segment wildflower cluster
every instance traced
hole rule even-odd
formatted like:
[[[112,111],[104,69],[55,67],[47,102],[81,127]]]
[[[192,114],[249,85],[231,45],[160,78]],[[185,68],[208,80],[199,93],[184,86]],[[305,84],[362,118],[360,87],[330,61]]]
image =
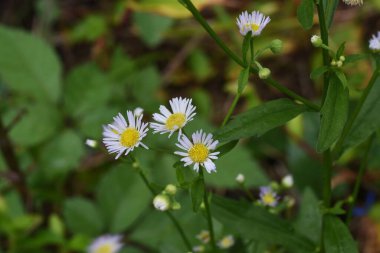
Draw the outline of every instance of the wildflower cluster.
[[[150,123],[150,127],[153,129],[153,133],[168,134],[169,139],[174,132],[178,132],[178,143],[176,144],[181,150],[174,153],[181,156],[181,160],[185,166],[193,165],[193,169],[198,172],[201,166],[205,168],[207,172],[211,173],[216,171],[216,167],[213,160],[217,159],[218,152],[213,152],[218,145],[218,141],[213,139],[213,135],[205,133],[202,129],[192,134],[190,139],[182,132],[187,123],[193,120],[196,108],[192,103],[192,99],[182,98],[172,98],[169,102],[171,110],[162,105],[159,108],[160,113],[153,113],[153,120],[155,121]],[[120,112],[114,119],[113,123],[104,127],[103,136],[103,142],[106,146],[109,153],[117,153],[116,158],[117,160],[122,154],[127,155],[136,148],[140,146],[149,149],[142,141],[147,135],[149,129],[147,123],[142,122],[143,116],[142,110],[140,107],[138,112],[127,111],[127,120]],[[164,197],[157,198],[157,203],[164,203]]]
[[[202,230],[198,235],[197,233],[196,238],[202,243],[199,245],[197,245],[193,247],[193,252],[207,252],[208,246],[209,248],[210,238],[210,232],[207,230]],[[231,248],[235,243],[235,238],[231,235],[226,235],[219,240],[217,244],[220,249],[225,250]]]
[[[168,184],[162,192],[153,199],[153,205],[157,210],[162,211],[173,210],[177,210],[181,208],[181,205],[175,200],[175,196],[177,192],[177,188],[175,185],[169,184]]]
[[[123,246],[122,241],[121,243],[122,237],[119,235],[104,235],[95,239],[90,245],[87,250],[88,253],[117,253]]]

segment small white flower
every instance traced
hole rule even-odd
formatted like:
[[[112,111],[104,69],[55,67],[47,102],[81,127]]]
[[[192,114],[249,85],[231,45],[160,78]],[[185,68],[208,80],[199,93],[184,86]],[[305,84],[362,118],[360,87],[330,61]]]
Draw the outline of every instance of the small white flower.
[[[85,144],[90,147],[92,148],[96,148],[98,144],[98,142],[94,140],[90,139],[86,139],[86,140]]]
[[[372,37],[370,41],[369,42],[369,48],[374,51],[380,51],[380,30],[377,34],[377,37],[376,35],[372,35]]]
[[[290,175],[286,175],[288,176],[283,177],[281,182],[284,187],[287,188],[291,188],[293,186],[294,182],[293,177]]]
[[[179,97],[180,98],[174,98],[169,101],[171,108],[170,112],[166,107],[162,105],[159,107],[160,113],[153,113],[153,119],[157,122],[152,122],[150,125],[152,129],[153,127],[154,133],[159,133],[163,134],[165,133],[169,133],[169,138],[175,131],[179,130],[179,138],[182,133],[182,129],[188,122],[192,120],[196,113],[194,113],[196,107],[192,105],[192,99],[188,99]]]
[[[273,207],[277,205],[278,203],[278,197],[276,193],[269,187],[260,187],[260,203],[264,204],[262,205]]]
[[[193,252],[205,252],[205,247],[202,245],[198,245],[193,247]]]
[[[209,152],[215,149],[219,142],[216,139],[215,141],[212,139],[213,135],[204,133],[202,129],[192,134],[192,142],[183,134],[176,145],[180,148],[186,152],[181,151],[177,151],[173,153],[184,157],[180,160],[185,163],[184,166],[194,164],[193,168],[197,173],[199,170],[199,165],[203,166],[207,171],[209,173],[216,171],[216,167],[212,159],[214,160],[218,158],[217,155],[221,152]]]
[[[156,209],[160,211],[167,211],[170,207],[170,202],[169,197],[163,194],[159,194],[161,195],[157,195],[153,200],[153,204],[155,208]]]
[[[361,5],[363,4],[363,0],[343,0],[343,1],[345,4],[354,6],[355,5]]]
[[[245,12],[241,13],[237,19],[237,24],[239,28],[240,33],[244,36],[249,32],[251,31],[252,32],[252,36],[256,36],[260,35],[265,26],[270,22],[270,18],[265,16],[261,13],[257,11],[253,11],[250,15],[246,10]]]
[[[123,246],[122,241],[121,243],[122,237],[119,235],[105,235],[99,237],[94,240],[88,248],[87,251],[89,253],[115,253],[119,251],[122,247]]]
[[[245,179],[245,176],[243,174],[239,173],[236,178],[237,179],[235,179],[237,183],[241,184],[244,183]]]
[[[227,249],[233,246],[235,243],[234,237],[232,235],[228,235],[224,237],[218,242],[218,246],[222,249]]]
[[[197,236],[196,234],[196,238],[202,242],[202,243],[207,244],[210,240],[210,234],[208,230],[202,230]]]
[[[138,107],[134,109],[134,113],[136,117],[138,117],[143,114],[144,111],[143,108]]]
[[[114,116],[114,122],[105,127],[103,133],[103,142],[106,146],[109,153],[117,153],[116,159],[118,159],[125,151],[125,155],[134,150],[134,148],[139,147],[140,145],[147,149],[149,148],[141,142],[143,138],[147,135],[148,129],[148,124],[142,122],[143,115],[138,116],[134,115],[131,111],[127,111],[127,115],[128,123],[120,112],[115,118]]]

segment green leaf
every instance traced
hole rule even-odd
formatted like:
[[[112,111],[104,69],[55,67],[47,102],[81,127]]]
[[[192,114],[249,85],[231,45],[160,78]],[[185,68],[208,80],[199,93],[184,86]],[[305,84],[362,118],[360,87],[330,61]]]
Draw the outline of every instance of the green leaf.
[[[234,147],[235,148],[239,141],[237,140],[233,141],[231,141],[219,147],[214,151],[216,152],[220,152],[218,156],[219,158],[224,155],[231,151]]]
[[[154,47],[158,45],[162,40],[167,30],[171,27],[173,23],[173,19],[167,17],[149,13],[137,12],[133,12],[133,19],[134,23],[137,27],[140,36],[143,41],[150,47]]]
[[[346,58],[344,62],[345,64],[352,63],[365,59],[366,59],[370,56],[367,54],[352,54],[354,55],[349,55],[344,57]]]
[[[315,69],[311,72],[310,77],[312,79],[316,79],[320,76],[326,72],[330,69],[328,66],[322,66],[320,67],[319,67]]]
[[[315,243],[319,243],[320,239],[321,232],[322,226],[322,214],[320,209],[319,202],[315,195],[310,188],[307,188],[302,195],[299,213],[298,217],[295,224],[296,230],[302,234],[303,234],[309,239]]]
[[[248,82],[249,78],[249,67],[247,67],[240,72],[238,80],[238,93],[241,94],[246,86]]]
[[[340,59],[338,58],[343,55],[345,47],[345,43],[347,42],[343,42],[339,47],[336,54],[336,59]]]
[[[334,14],[339,3],[339,0],[320,0],[324,2],[325,6],[325,17],[326,23],[328,28],[330,28],[333,22]]]
[[[95,64],[85,64],[75,68],[69,73],[65,85],[64,96],[65,107],[68,113],[73,116],[81,119],[84,116],[86,116],[94,110],[104,106],[111,96],[111,86],[107,78]]]
[[[107,172],[102,178],[96,188],[96,199],[99,205],[99,209],[106,222],[107,229],[111,232],[117,233],[124,230],[136,220],[149,204],[150,197],[150,193],[142,182],[137,173],[131,169],[129,165],[123,164]],[[135,196],[138,192],[138,197]]]
[[[55,52],[51,46],[41,39],[35,36],[19,30],[17,30],[0,25],[0,76],[8,87],[15,91],[25,95],[51,102],[56,102],[61,94],[61,66],[58,58]]]
[[[190,190],[191,197],[193,209],[194,212],[198,212],[199,208],[203,201],[204,192],[205,190],[203,181],[201,178],[197,178],[192,184]]]
[[[252,37],[252,33],[251,31],[247,33],[244,37],[244,38],[242,46],[242,52],[243,60],[244,64],[247,64],[247,56],[250,46],[250,41]]]
[[[338,218],[332,215],[326,215],[324,219],[324,247],[326,253],[359,253],[358,248],[349,231],[346,225]]]
[[[70,34],[70,40],[74,42],[85,41],[93,41],[104,35],[107,31],[107,25],[106,18],[100,15],[88,15],[79,23],[73,29]]]
[[[336,78],[332,78],[329,85],[326,98],[321,110],[321,122],[317,145],[316,149],[318,152],[322,152],[330,148],[334,143],[341,135],[343,129],[346,122],[348,113],[349,105],[349,98],[348,89],[345,89]]]
[[[199,49],[195,49],[191,54],[189,57],[189,64],[193,74],[194,74],[198,81],[203,81],[209,77],[212,73],[213,72],[212,65],[207,55],[204,51]]]
[[[297,16],[298,20],[303,28],[306,30],[310,29],[313,25],[314,7],[314,1],[312,0],[302,0],[300,4],[297,9]]]
[[[373,133],[380,128],[380,117],[378,117],[378,113],[380,110],[380,78],[377,78],[372,89],[363,105],[361,110],[355,121],[349,134],[348,135],[344,144],[344,148],[346,148],[358,145],[364,141]]]
[[[233,232],[239,234],[244,238],[262,242],[275,243],[279,245],[282,245],[289,249],[296,250],[299,252],[313,252],[316,247],[310,240],[300,234],[296,233],[290,223],[267,211],[261,207],[245,202],[239,202],[216,196],[213,196],[212,203],[213,216]]]
[[[103,220],[96,207],[91,201],[81,198],[77,197],[75,198],[71,198],[65,201],[63,211],[64,218],[66,223],[68,227],[72,233],[82,233],[87,235],[94,236],[100,233],[104,227]]]
[[[220,141],[226,141],[237,140],[237,139],[255,136],[259,136],[274,128],[284,124],[301,113],[308,109],[303,105],[297,104],[288,99],[279,99],[264,103],[254,108],[235,117],[224,127],[217,131],[216,138]]]
[[[27,108],[27,113],[15,126],[10,133],[12,140],[19,145],[26,147],[37,145],[53,136],[57,132],[59,127],[61,123],[60,115],[57,109],[48,104],[37,104],[31,106]]]
[[[347,79],[345,75],[342,71],[338,69],[339,70],[335,70],[334,72],[335,76],[339,79],[340,83],[343,87],[347,87]]]
[[[66,130],[58,135],[45,145],[43,146],[39,152],[39,164],[44,171],[45,175],[49,175],[48,179],[49,178],[54,178],[58,175],[64,175],[69,171],[75,168],[79,165],[80,160],[84,154],[84,142],[74,131],[70,130]]]

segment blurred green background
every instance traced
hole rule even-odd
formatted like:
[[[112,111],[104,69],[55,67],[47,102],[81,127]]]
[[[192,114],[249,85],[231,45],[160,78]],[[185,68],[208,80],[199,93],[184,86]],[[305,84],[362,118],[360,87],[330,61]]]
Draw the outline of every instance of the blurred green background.
[[[20,170],[26,177],[27,189],[31,203],[26,203],[14,186],[18,175],[0,155],[0,252],[5,252],[12,247],[17,252],[82,252],[93,237],[106,233],[124,233],[127,247],[124,252],[185,252],[169,220],[152,208],[151,197],[131,168],[107,154],[101,143],[99,149],[92,149],[84,145],[87,138],[101,141],[102,125],[110,122],[116,113],[140,107],[144,108],[145,120],[150,122],[150,115],[174,96],[191,97],[197,107],[197,117],[189,126],[188,133],[200,128],[213,132],[226,113],[236,90],[240,68],[227,57],[181,5],[175,0],[76,1],[72,0],[1,0],[0,5],[0,114],[14,148]],[[309,185],[319,196],[321,159],[314,149],[318,132],[318,114],[305,113],[288,124],[286,128],[275,129],[261,137],[244,140],[232,151],[217,162],[217,173],[205,177],[214,192],[238,198],[244,196],[234,181],[237,173],[244,173],[249,187],[253,189],[292,173],[298,191],[292,192],[296,196]],[[212,26],[234,52],[239,52],[242,39],[234,20],[242,10],[259,10],[273,19],[254,45],[259,48],[276,38],[283,40],[284,48],[282,55],[266,54],[262,61],[281,83],[305,97],[318,101],[321,93],[321,82],[313,83],[309,77],[310,70],[321,65],[321,55],[309,42],[310,36],[318,31],[317,26],[308,32],[303,31],[296,18],[297,1],[282,1],[194,0],[196,5]],[[352,54],[367,51],[368,38],[380,28],[380,0],[366,0],[364,6],[353,8],[340,3],[331,32],[331,45],[335,47],[346,40],[346,54]],[[146,142],[152,150],[136,150],[136,154],[155,184],[162,185],[176,182],[174,164],[178,159],[164,151],[174,151],[175,138],[168,140],[166,136],[149,135]],[[380,204],[372,203],[364,215],[354,220],[353,233],[360,241],[362,252],[379,252],[380,244]],[[350,193],[362,148],[359,146],[347,152],[340,162],[333,181],[335,198],[342,198]],[[253,76],[238,106],[237,113],[282,95]],[[207,226],[201,215],[192,213],[188,196],[183,192],[180,198],[182,209],[176,214],[184,225],[189,237],[196,243],[195,235]],[[360,197],[364,204],[368,192],[379,194],[380,144],[377,140]],[[371,66],[369,62],[363,61],[347,68],[350,93],[354,100],[370,78]],[[217,223],[217,230],[220,235],[224,227]]]

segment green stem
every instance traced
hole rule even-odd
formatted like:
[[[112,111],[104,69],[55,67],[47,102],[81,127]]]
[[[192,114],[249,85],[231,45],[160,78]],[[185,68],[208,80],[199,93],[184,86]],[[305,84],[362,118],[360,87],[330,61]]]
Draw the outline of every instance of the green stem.
[[[219,46],[231,59],[244,68],[247,67],[241,59],[225,45],[225,44],[215,32],[209,25],[207,22],[195,7],[190,0],[180,0],[184,5],[192,14],[194,17],[214,40]],[[266,83],[281,91],[281,92],[294,99],[300,101],[313,110],[319,111],[319,106],[313,103],[307,99],[302,97],[291,91],[284,86],[270,78],[264,80]],[[258,69],[250,68],[250,72],[256,74],[258,73]]]
[[[203,168],[200,168],[199,176],[201,179],[203,183],[204,187],[204,201],[206,213],[208,224],[210,235],[210,242],[213,249],[213,252],[217,252],[217,248],[216,245],[214,232],[212,218],[209,204],[208,197],[208,193],[206,189],[206,186],[204,177],[203,172]]]
[[[332,151],[328,150],[323,153],[323,202],[325,207],[327,208],[330,206],[331,198],[331,186],[332,166],[332,159],[331,152]]]
[[[168,216],[170,220],[171,220],[178,231],[182,239],[186,246],[189,251],[192,251],[192,247],[190,242],[186,236],[183,229],[177,220],[172,213],[169,212],[171,211],[165,211],[164,213]],[[139,174],[142,180],[152,194],[154,196],[158,195],[157,194],[155,190],[154,190],[139,164],[137,162],[134,158],[132,158],[134,161],[134,166],[138,171]]]
[[[360,187],[362,182],[363,177],[368,164],[368,159],[371,147],[373,142],[374,136],[373,134],[367,141],[366,149],[360,166],[358,175],[356,179],[353,192],[351,197],[352,199],[350,202],[349,210],[347,214],[346,221],[347,225],[349,225],[351,221],[353,209],[355,205]]]
[[[223,121],[221,127],[225,126],[226,122],[227,123],[231,116],[233,112],[234,111],[240,97],[240,95],[238,92],[235,96],[235,97]]]
[[[367,98],[370,92],[379,76],[380,72],[380,68],[378,67],[377,67],[374,72],[367,86],[363,92],[363,93],[353,112],[345,125],[341,136],[336,145],[334,149],[334,154],[338,155],[340,153],[345,140],[350,131],[351,130],[354,123],[361,110],[363,105]]]

